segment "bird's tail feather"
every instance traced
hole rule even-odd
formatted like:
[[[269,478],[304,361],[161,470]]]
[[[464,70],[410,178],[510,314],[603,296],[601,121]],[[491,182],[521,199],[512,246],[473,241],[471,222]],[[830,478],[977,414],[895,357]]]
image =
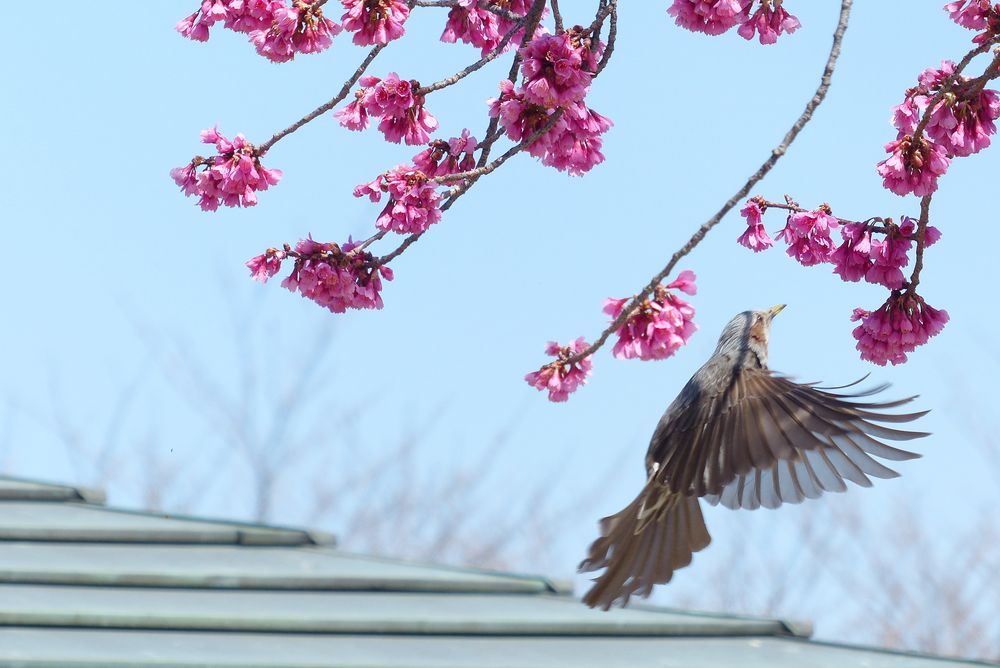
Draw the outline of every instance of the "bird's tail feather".
[[[711,541],[696,497],[673,493],[651,480],[635,500],[616,514],[600,520],[601,537],[590,545],[588,557],[578,566],[581,572],[605,569],[582,599],[585,604],[606,610],[616,603],[626,604],[632,595],[648,596],[655,585],[669,582],[674,571],[691,563],[693,553],[705,548]]]

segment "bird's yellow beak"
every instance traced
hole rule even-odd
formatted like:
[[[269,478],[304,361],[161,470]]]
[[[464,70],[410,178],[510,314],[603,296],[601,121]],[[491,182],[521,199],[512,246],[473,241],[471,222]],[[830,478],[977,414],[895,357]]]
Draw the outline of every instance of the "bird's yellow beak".
[[[768,312],[772,318],[782,311],[786,306],[785,304],[779,304],[769,308]]]

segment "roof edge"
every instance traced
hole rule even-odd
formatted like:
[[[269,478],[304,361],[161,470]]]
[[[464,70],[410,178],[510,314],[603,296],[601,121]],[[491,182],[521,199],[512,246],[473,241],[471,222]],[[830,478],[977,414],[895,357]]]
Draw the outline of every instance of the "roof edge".
[[[5,481],[33,487],[20,490],[0,490],[0,500],[46,501],[80,501],[88,504],[105,506],[107,498],[105,491],[97,487],[73,485],[17,476],[5,475],[0,475],[0,486]]]

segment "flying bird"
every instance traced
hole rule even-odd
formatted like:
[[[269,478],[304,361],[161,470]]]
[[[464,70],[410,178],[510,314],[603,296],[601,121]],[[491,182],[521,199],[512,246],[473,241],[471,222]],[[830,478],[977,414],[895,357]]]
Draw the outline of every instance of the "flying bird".
[[[671,581],[674,571],[690,564],[693,554],[707,547],[711,540],[702,515],[699,499],[733,509],[774,508],[846,489],[845,479],[865,487],[873,485],[869,477],[891,478],[899,475],[875,459],[908,460],[920,455],[884,444],[880,439],[899,441],[921,437],[929,434],[895,429],[883,425],[910,422],[930,411],[894,415],[880,411],[906,404],[917,397],[885,402],[865,400],[889,387],[885,384],[863,392],[835,392],[858,384],[829,388],[797,383],[768,369],[768,339],[772,320],[785,306],[780,304],[767,310],[741,312],[726,325],[712,356],[691,378],[665,412],[653,432],[645,460],[647,480],[637,497],[625,509],[600,521],[601,536],[590,545],[588,557],[579,566],[581,573],[605,569],[582,599],[586,605],[606,609],[617,603],[625,605],[632,595],[648,596],[655,585]]]

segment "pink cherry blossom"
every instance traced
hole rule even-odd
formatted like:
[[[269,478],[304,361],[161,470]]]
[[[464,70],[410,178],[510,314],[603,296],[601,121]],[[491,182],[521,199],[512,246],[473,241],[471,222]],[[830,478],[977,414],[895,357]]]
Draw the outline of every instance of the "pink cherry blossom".
[[[356,92],[356,99],[341,109],[335,112],[334,115],[343,127],[353,131],[360,131],[366,129],[369,125],[369,116],[362,103],[364,92],[360,90]]]
[[[652,299],[646,299],[629,314],[624,324],[617,331],[618,339],[613,348],[613,356],[622,359],[660,360],[672,356],[690,337],[698,329],[693,320],[695,312],[692,306],[669,290],[675,288],[690,294],[696,294],[695,274],[689,270],[684,270],[677,279],[666,286],[657,286]],[[628,298],[618,299],[608,298],[603,309],[614,321],[632,299]]]
[[[340,0],[346,11],[342,16],[343,28],[354,33],[353,42],[358,46],[385,44],[402,36],[405,32],[403,25],[406,21],[410,12],[408,4],[401,0]]]
[[[586,106],[582,101],[566,106],[553,126],[534,141],[528,149],[528,154],[540,159],[542,163],[573,175],[582,175],[604,160],[601,135],[608,131],[613,125],[612,121]],[[500,83],[500,97],[488,100],[490,117],[499,118],[501,126],[510,138],[516,142],[525,141],[540,130],[549,120],[554,111],[527,101],[522,88],[515,89],[511,81],[505,80]]]
[[[238,33],[248,34],[255,30],[262,30],[270,26],[274,19],[275,10],[284,6],[283,0],[226,0],[227,12],[225,19],[225,27]],[[303,4],[312,4],[312,2],[303,2]]]
[[[752,40],[757,32],[760,44],[765,45],[774,44],[782,33],[790,34],[800,27],[800,23],[796,17],[788,13],[782,6],[782,0],[762,0],[761,5],[754,14],[748,17],[737,31],[739,35],[748,40]]]
[[[605,157],[602,151],[603,143],[601,136],[614,126],[611,120],[588,107],[582,101],[566,107],[554,126],[528,148],[528,153],[541,160],[542,164],[553,167],[572,176],[580,176],[604,161]]]
[[[256,192],[277,184],[282,176],[281,170],[264,168],[260,161],[260,152],[239,133],[231,142],[214,128],[201,132],[202,142],[215,145],[219,154],[208,158],[197,156],[187,165],[172,169],[170,175],[186,196],[200,196],[199,204],[203,210],[216,210],[220,204],[230,207],[246,207],[256,205]]]
[[[258,53],[275,62],[285,62],[292,59],[296,53],[315,53],[328,48],[332,42],[332,38],[341,31],[341,26],[324,17],[321,8],[313,6],[313,0],[292,0],[290,7],[284,0],[203,0],[198,11],[179,22],[175,28],[186,37],[201,41],[208,40],[210,27],[219,21],[223,21],[226,28],[236,32],[248,34]]]
[[[753,0],[675,0],[667,10],[668,14],[674,17],[676,24],[686,29],[711,35],[720,35],[744,20],[744,15],[749,9]]]
[[[861,358],[881,366],[888,363],[896,365],[907,361],[907,354],[941,331],[949,318],[946,311],[932,308],[919,295],[901,291],[894,291],[880,308],[872,312],[855,308],[851,320],[861,322],[852,332],[857,342],[856,348],[861,352]]]
[[[898,227],[898,233],[908,239],[916,241],[917,237],[917,230],[918,222],[912,218],[907,216],[902,216],[901,221]],[[924,244],[925,248],[930,247],[940,239],[941,233],[936,227],[928,225],[925,229],[924,238]]]
[[[293,59],[296,53],[316,53],[326,49],[332,44],[332,38],[341,32],[342,28],[334,22],[324,17],[320,8],[313,8],[311,3],[303,0],[295,0],[290,8],[280,3],[273,7],[273,18],[269,25],[250,31],[249,36],[258,53],[274,62],[286,62]]]
[[[413,81],[400,78],[396,72],[391,72],[383,80],[373,76],[364,76],[362,85],[371,92],[363,98],[363,102],[371,115],[377,116],[402,114],[415,105],[414,91],[420,86]]]
[[[741,210],[740,214],[747,220],[747,230],[737,238],[738,243],[756,252],[769,248],[773,245],[773,241],[767,234],[762,223],[763,210],[759,198],[751,198]]]
[[[948,3],[943,7],[949,14],[950,18],[960,26],[975,30],[980,30],[987,27],[987,17],[991,9],[990,1],[986,0],[960,0]]]
[[[388,141],[395,143],[402,141],[408,145],[426,144],[429,140],[430,136],[438,127],[438,121],[423,106],[422,100],[424,96],[420,96],[420,103],[399,115],[384,115],[378,127]]]
[[[388,141],[395,143],[402,141],[409,145],[427,144],[430,134],[438,128],[438,122],[424,107],[425,95],[416,93],[420,86],[417,81],[401,79],[394,71],[383,79],[372,76],[364,76],[360,81],[361,87],[355,94],[355,100],[334,114],[342,126],[357,131],[368,127],[370,117],[381,118],[378,127]]]
[[[902,234],[897,226],[890,221],[886,221],[887,232],[880,238],[876,238],[871,241],[870,255],[872,263],[865,275],[865,280],[870,283],[879,284],[894,290],[902,289],[905,279],[901,269],[909,263],[908,253],[912,246],[912,242],[906,235]]]
[[[540,391],[548,391],[548,400],[555,402],[564,402],[580,386],[585,384],[592,368],[591,356],[589,355],[577,362],[569,363],[569,358],[586,350],[589,345],[582,336],[564,346],[554,342],[549,342],[545,350],[546,354],[558,359],[525,376],[525,382]]]
[[[230,11],[227,0],[202,0],[199,7],[194,13],[178,22],[174,28],[184,37],[198,41],[207,41],[209,37],[209,29],[217,22],[226,20]]]
[[[977,152],[990,145],[990,136],[996,133],[995,121],[1000,115],[1000,95],[995,91],[974,86],[967,77],[959,77],[950,90],[939,102],[931,113],[924,132],[928,139],[942,147],[948,156],[967,156]],[[943,60],[940,69],[926,69],[918,78],[918,86],[908,90],[904,102],[894,108],[892,121],[898,132],[898,138],[913,134],[921,118],[926,111],[934,94],[938,92],[945,80],[954,73],[955,63]]]
[[[282,281],[282,286],[293,292],[298,291],[302,297],[310,299],[334,313],[342,313],[349,309],[382,309],[383,303],[380,293],[382,286],[381,279],[392,280],[393,274],[389,267],[378,264],[372,254],[366,251],[356,250],[357,245],[350,241],[342,245],[316,242],[310,237],[299,242],[292,252],[289,248],[288,255],[295,258],[294,270]]]
[[[459,0],[449,12],[446,25],[440,40],[451,44],[460,41],[479,48],[484,56],[498,47],[504,36],[516,26],[515,22],[508,18],[500,16],[484,8],[479,7],[479,0]],[[508,0],[502,4],[509,14],[524,17],[531,7],[531,0]],[[514,32],[503,50],[508,50],[521,41],[524,32],[523,28]],[[542,34],[543,28],[539,25],[535,34]],[[548,13],[547,7],[543,12]]]
[[[835,247],[830,234],[839,226],[839,221],[831,215],[828,208],[822,207],[814,211],[796,212],[789,213],[785,227],[776,236],[788,244],[786,253],[804,266],[812,266],[829,261]]]
[[[522,60],[521,71],[524,77],[523,94],[528,102],[549,108],[561,106],[582,101],[588,91],[596,64],[590,49],[590,39],[582,40],[571,30],[558,35],[547,34],[536,37],[520,50]]]
[[[479,147],[476,138],[471,136],[468,129],[463,129],[460,137],[453,137],[446,142],[442,140],[437,140],[430,142],[429,147],[415,156],[413,162],[415,167],[429,177],[442,176],[472,170],[476,163],[473,153]]]
[[[175,29],[184,37],[197,41],[207,41],[210,35],[209,28],[214,21],[208,21],[201,13],[201,9],[192,14],[182,19],[176,24]]]
[[[873,264],[871,257],[871,248],[872,242],[870,229],[868,225],[863,223],[848,223],[841,226],[841,233],[844,243],[831,253],[830,260],[834,265],[833,272],[840,276],[842,280],[850,282],[857,282],[864,278]]]
[[[972,40],[976,43],[981,44],[1000,34],[1000,4],[993,3],[988,0],[959,0],[947,3],[944,7],[953,21],[959,25],[974,30],[982,30]]]
[[[515,142],[519,142],[530,136],[544,125],[550,115],[554,112],[539,105],[528,103],[524,98],[523,91],[515,88],[514,83],[505,79],[499,83],[500,93],[499,97],[486,100],[489,107],[489,114],[491,118],[498,118],[501,126],[509,137]]]
[[[696,275],[692,270],[683,270],[673,282],[670,283],[665,287],[679,290],[689,295],[693,295],[697,294]]]
[[[252,278],[262,283],[266,283],[270,278],[277,274],[281,267],[282,262],[287,256],[286,252],[273,248],[269,248],[265,253],[254,257],[247,261],[245,265],[250,269]]]
[[[354,190],[354,196],[359,197],[368,196],[373,203],[380,201],[382,192],[389,194],[388,201],[376,221],[378,229],[394,231],[401,234],[411,234],[425,231],[429,226],[439,221],[441,216],[439,205],[441,195],[436,188],[436,184],[429,181],[426,174],[408,165],[400,165],[383,174],[370,183],[358,185]]]
[[[461,41],[481,49],[483,56],[497,47],[502,38],[497,15],[485,9],[477,8],[478,0],[460,0],[449,12],[445,29],[440,38],[442,42],[453,43]]]
[[[901,138],[886,144],[884,149],[891,155],[877,165],[877,171],[883,178],[884,187],[900,196],[912,193],[921,197],[937,190],[937,178],[946,172],[950,161],[942,147],[923,138],[915,145],[910,135],[906,135]]]

